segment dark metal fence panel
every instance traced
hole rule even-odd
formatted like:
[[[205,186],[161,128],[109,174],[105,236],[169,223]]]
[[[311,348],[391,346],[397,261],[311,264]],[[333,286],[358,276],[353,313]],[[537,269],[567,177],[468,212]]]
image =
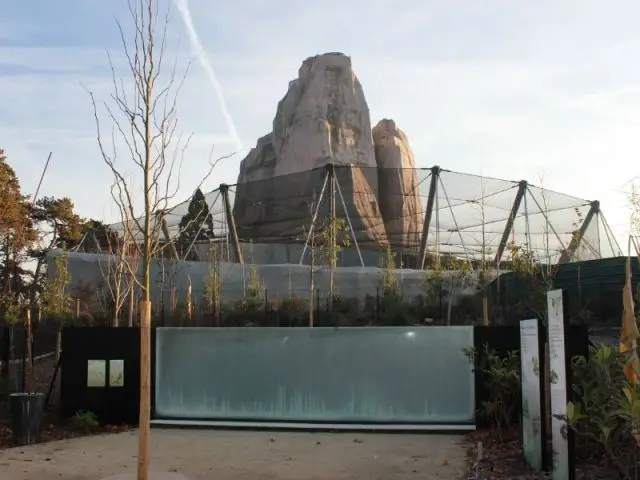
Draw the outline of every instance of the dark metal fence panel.
[[[68,327],[63,330],[62,344],[63,348],[61,376],[61,411],[64,416],[71,417],[79,411],[90,411],[96,415],[102,424],[137,424],[139,412],[140,384],[140,330],[136,328],[86,327]],[[155,343],[152,333],[152,344]]]

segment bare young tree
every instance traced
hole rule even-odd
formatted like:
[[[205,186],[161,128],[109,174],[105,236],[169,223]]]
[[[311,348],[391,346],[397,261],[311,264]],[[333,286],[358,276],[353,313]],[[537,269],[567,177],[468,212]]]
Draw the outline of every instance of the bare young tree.
[[[116,21],[126,61],[125,76],[119,77],[117,65],[109,54],[113,91],[107,100],[100,103],[100,108],[93,92],[89,91],[97,132],[97,139],[102,158],[114,176],[114,197],[121,214],[123,235],[130,240],[140,264],[133,265],[124,255],[123,264],[139,287],[142,297],[140,305],[141,348],[141,378],[138,464],[137,479],[144,480],[148,479],[150,410],[151,261],[167,246],[160,241],[165,221],[165,215],[179,190],[179,173],[190,136],[181,136],[178,131],[177,101],[179,92],[188,72],[188,65],[181,76],[177,76],[177,57],[172,67],[164,71],[170,10],[159,16],[158,0],[128,0],[129,25],[125,28],[122,23]],[[221,157],[211,163],[202,183],[208,178]],[[110,125],[109,136],[104,136],[103,114]],[[142,198],[139,202],[133,185],[142,186]]]
[[[320,319],[314,319],[314,300],[319,302],[319,298],[314,298],[317,285],[315,273],[320,270],[325,268],[329,269],[329,309],[332,310],[333,300],[337,293],[334,283],[334,272],[339,254],[344,248],[348,248],[351,244],[347,229],[347,223],[344,218],[334,217],[327,217],[322,220],[316,217],[315,213],[318,206],[316,201],[307,204],[311,221],[308,232],[303,226],[303,235],[305,239],[305,253],[308,252],[310,260],[309,269],[309,326],[313,327]],[[323,198],[319,198],[317,202],[321,202]]]
[[[213,311],[215,326],[221,327],[221,313],[222,301],[221,292],[222,284],[224,279],[222,273],[222,263],[223,253],[220,245],[215,244],[210,248],[208,270],[205,279],[205,297],[206,305]]]
[[[103,300],[107,311],[112,312],[112,326],[117,328],[120,324],[120,317],[125,305],[129,302],[129,312],[132,313],[134,306],[131,301],[136,286],[136,277],[133,273],[138,271],[139,258],[136,253],[135,241],[124,232],[123,238],[117,238],[110,232],[106,232],[107,242],[109,246],[109,253],[105,264],[98,262],[99,267],[104,281],[104,296]],[[133,327],[133,317],[129,314],[129,327]]]

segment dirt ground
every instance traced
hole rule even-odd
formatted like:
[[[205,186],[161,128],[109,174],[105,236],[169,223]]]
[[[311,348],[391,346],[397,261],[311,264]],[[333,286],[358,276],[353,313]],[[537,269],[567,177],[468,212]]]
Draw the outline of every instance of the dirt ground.
[[[435,434],[413,435],[401,434],[318,433],[234,431],[179,429],[152,429],[152,472],[178,472],[191,480],[209,479],[224,480],[420,480],[432,479],[445,480],[466,478],[466,454],[462,436]],[[5,480],[59,479],[74,480],[98,480],[112,475],[136,472],[137,431],[64,440],[26,447],[0,450],[0,479]]]

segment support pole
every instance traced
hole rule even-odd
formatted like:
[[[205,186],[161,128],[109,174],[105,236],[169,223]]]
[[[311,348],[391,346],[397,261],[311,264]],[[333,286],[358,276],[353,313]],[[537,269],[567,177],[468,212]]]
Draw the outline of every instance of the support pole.
[[[346,203],[340,187],[339,182],[335,178],[335,183],[345,214],[349,228],[351,232],[352,237],[362,267],[365,267],[363,259],[359,245],[356,236],[351,220],[348,213]]]
[[[594,201],[590,203],[590,208],[583,221],[578,231],[574,233],[568,247],[563,251],[558,263],[562,264],[570,262],[583,241],[584,236],[593,219],[599,212],[600,206],[599,201]]]
[[[428,241],[429,230],[432,217],[434,204],[437,197],[438,183],[438,178],[439,180],[441,170],[439,166],[435,166],[431,168],[431,179],[424,220],[419,253],[419,269],[424,269],[425,265]]]
[[[496,254],[494,262],[499,266],[502,257],[513,228],[514,222],[520,208],[520,206],[527,190],[527,182],[523,180],[518,183],[518,189],[508,218]]]
[[[70,249],[70,251],[81,251],[88,252],[87,247],[85,247],[84,243],[87,239],[89,236],[89,232],[88,232],[83,235],[83,236],[81,240],[75,246]]]
[[[161,215],[161,227],[165,240],[170,247],[173,258],[179,259],[179,257],[175,244],[171,239],[167,223],[163,212]]]
[[[221,195],[222,195],[225,208],[225,212],[229,233],[236,258],[236,261],[241,264],[244,264],[242,252],[240,248],[238,235],[230,201],[228,191],[230,187],[226,184],[221,184],[219,188]]]
[[[614,256],[623,256],[622,250],[611,229],[605,216],[600,212],[599,216],[601,220],[611,249]]]
[[[526,238],[527,242],[528,250],[530,250],[534,247],[532,242],[530,225],[529,220],[529,213],[527,200],[527,196],[525,194],[523,199],[524,203],[524,212],[525,222]]]

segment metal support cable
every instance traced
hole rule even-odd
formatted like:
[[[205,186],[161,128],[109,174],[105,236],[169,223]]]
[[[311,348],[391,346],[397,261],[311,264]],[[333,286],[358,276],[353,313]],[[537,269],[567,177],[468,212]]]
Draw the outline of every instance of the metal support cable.
[[[527,188],[527,192],[531,197],[536,204],[539,209],[540,213],[544,216],[545,220],[552,231],[560,243],[562,250],[566,250],[566,247],[553,225],[550,221],[547,214],[535,197],[531,193]],[[549,257],[547,260],[548,262],[550,259],[550,253],[546,252]]]
[[[361,267],[365,267],[362,255],[358,243],[353,226],[347,210],[346,203],[343,196],[339,182],[334,178],[334,179],[340,199],[344,210],[348,225],[351,231],[352,236],[357,252],[359,258],[361,263]]]
[[[464,251],[465,251],[465,255],[470,266],[472,266],[471,260],[469,257],[469,253],[467,249],[463,238],[460,230],[458,226],[457,220],[453,211],[453,208],[449,205],[449,208],[459,237]],[[440,184],[446,200],[448,205],[449,204],[448,195],[444,185],[441,178],[439,178]]]
[[[314,230],[315,225],[326,187],[328,182],[329,172],[327,172],[321,190],[313,217],[309,232],[305,241],[305,244],[301,256],[299,264],[302,265],[310,240]]]

